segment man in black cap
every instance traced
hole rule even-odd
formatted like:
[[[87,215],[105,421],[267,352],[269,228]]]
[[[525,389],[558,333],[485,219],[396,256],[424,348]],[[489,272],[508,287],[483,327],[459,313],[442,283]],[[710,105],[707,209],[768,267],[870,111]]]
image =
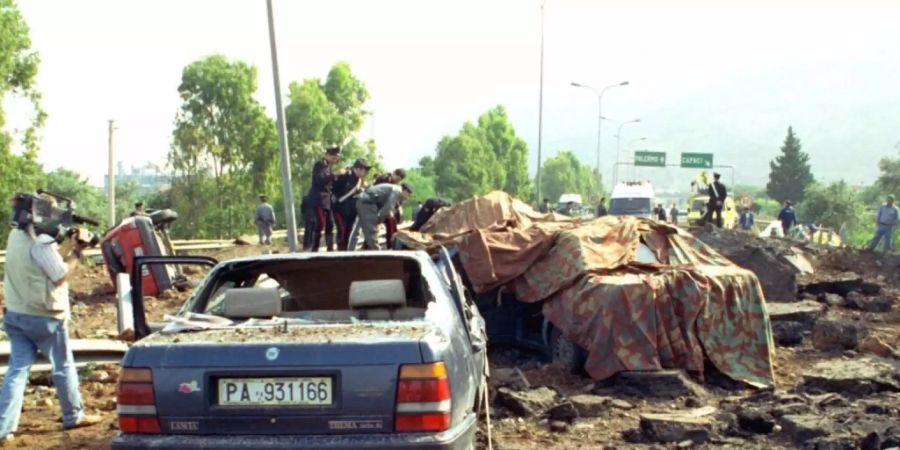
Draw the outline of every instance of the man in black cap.
[[[338,176],[335,182],[333,191],[335,203],[333,210],[338,234],[338,250],[347,251],[351,232],[357,216],[356,201],[364,186],[364,180],[368,174],[371,167],[364,158],[358,158],[345,174]]]
[[[372,250],[380,249],[377,239],[377,230],[378,224],[384,221],[404,200],[408,199],[412,192],[411,188],[404,183],[400,185],[388,183],[382,183],[368,188],[360,195],[357,201],[358,220],[365,240],[365,249]]]
[[[708,190],[708,194],[709,198],[707,210],[702,221],[707,224],[712,218],[713,214],[715,214],[717,227],[722,228],[723,226],[723,220],[722,211],[727,195],[727,190],[724,184],[720,182],[721,175],[718,173],[714,173],[714,182],[709,185]]]
[[[394,211],[386,217],[385,221],[386,233],[386,241],[389,249],[391,247],[392,239],[398,229],[398,225],[402,220],[402,211],[398,203]],[[387,183],[392,184],[399,184],[406,178],[406,170],[399,168],[390,173],[377,176],[374,181],[373,185],[383,184]]]
[[[312,233],[310,251],[317,252],[319,247],[322,233],[325,232],[326,247],[328,251],[334,251],[334,221],[332,213],[332,193],[335,177],[344,173],[343,168],[336,173],[330,168],[339,160],[340,147],[328,147],[326,151],[324,157],[315,163],[313,168],[311,186],[308,195],[309,206],[314,213],[315,221],[315,227]]]

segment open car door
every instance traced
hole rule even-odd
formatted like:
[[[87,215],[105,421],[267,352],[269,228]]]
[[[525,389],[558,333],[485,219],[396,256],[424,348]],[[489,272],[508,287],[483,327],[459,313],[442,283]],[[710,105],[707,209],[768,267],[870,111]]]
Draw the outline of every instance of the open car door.
[[[135,340],[145,337],[155,331],[148,322],[145,312],[144,299],[142,289],[141,274],[147,271],[151,265],[203,266],[207,268],[215,266],[218,262],[215,258],[204,256],[146,256],[148,257],[135,257],[133,271],[129,274],[119,274],[117,281],[117,323],[120,336],[126,334],[128,329],[133,330]]]
[[[455,305],[464,321],[466,330],[471,346],[477,371],[487,376],[487,336],[485,328],[485,322],[471,296],[467,292],[454,265],[451,252],[442,246],[439,253],[438,266],[443,272],[447,280],[449,289]]]

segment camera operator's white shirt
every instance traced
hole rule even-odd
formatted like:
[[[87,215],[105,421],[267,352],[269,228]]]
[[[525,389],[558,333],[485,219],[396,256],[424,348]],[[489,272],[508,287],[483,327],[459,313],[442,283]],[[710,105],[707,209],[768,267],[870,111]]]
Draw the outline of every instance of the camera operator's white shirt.
[[[36,265],[38,265],[51,280],[55,283],[66,275],[68,268],[61,255],[55,239],[45,234],[38,234],[35,240],[35,244],[31,250],[31,256]],[[68,281],[54,288],[52,293],[54,297],[68,299]]]

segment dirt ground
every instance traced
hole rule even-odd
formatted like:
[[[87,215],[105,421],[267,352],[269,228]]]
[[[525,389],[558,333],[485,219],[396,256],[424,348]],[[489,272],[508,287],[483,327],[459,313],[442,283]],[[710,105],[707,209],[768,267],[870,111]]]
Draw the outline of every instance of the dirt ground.
[[[752,401],[760,393],[750,389],[736,390],[706,385],[708,396],[662,399],[622,393],[600,387],[590,379],[568,373],[534,355],[511,349],[491,349],[491,368],[498,369],[518,367],[532,387],[549,386],[561,400],[580,394],[599,394],[616,401],[600,417],[574,419],[563,428],[552,426],[546,412],[529,417],[515,414],[499,405],[492,409],[493,449],[544,450],[586,448],[606,449],[635,448],[659,449],[668,448],[798,448],[784,433],[736,437],[726,434],[719,434],[702,444],[680,443],[634,443],[625,439],[629,432],[640,428],[640,415],[647,413],[666,413],[712,406],[718,413]],[[34,375],[26,394],[21,422],[15,439],[3,448],[56,449],[105,449],[118,430],[115,408],[117,366],[102,366],[83,369],[81,390],[89,412],[103,415],[103,423],[94,426],[65,432],[61,430],[59,405],[49,379],[44,375]],[[844,319],[860,325],[892,349],[900,349],[900,306],[897,302],[899,284],[894,274],[884,275],[875,256],[855,253],[833,254],[826,252],[817,258],[822,266],[816,278],[823,278],[852,269],[859,270],[865,278],[885,286],[885,295],[895,299],[894,309],[885,313],[872,313],[841,307],[828,308],[828,317]],[[71,332],[72,338],[116,338],[116,320],[113,290],[103,267],[81,268],[71,285],[73,301],[73,318]],[[865,351],[825,352],[815,349],[807,337],[801,345],[790,347],[777,346],[775,357],[775,367],[779,393],[796,393],[804,379],[803,374],[816,362],[828,360],[850,360],[862,356]],[[160,320],[164,314],[176,312],[188,294],[175,292],[162,299],[148,299],[147,307],[151,320]],[[246,246],[212,255],[221,259],[258,253],[258,247]],[[879,398],[900,410],[900,395],[888,393]],[[850,398],[847,407],[863,408],[867,398]],[[889,418],[900,425],[900,415]],[[484,436],[480,437],[481,446],[486,448]]]

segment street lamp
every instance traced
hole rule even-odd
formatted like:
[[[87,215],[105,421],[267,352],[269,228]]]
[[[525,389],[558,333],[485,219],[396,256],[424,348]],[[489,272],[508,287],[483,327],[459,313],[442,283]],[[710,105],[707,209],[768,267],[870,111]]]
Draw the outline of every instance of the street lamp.
[[[633,123],[639,123],[641,119],[637,118],[630,121],[628,121],[621,123],[619,127],[616,135],[617,143],[617,150],[616,154],[617,154],[616,162],[618,163],[620,158],[620,143],[621,131],[622,127],[628,124]]]
[[[606,90],[616,87],[629,85],[629,81],[622,81],[622,82],[607,86],[598,91],[596,88],[575,82],[571,82],[571,86],[589,89],[594,92],[598,100],[598,131],[596,157],[596,172],[600,174],[600,160],[601,138],[602,121],[604,120],[602,113],[602,97]]]

